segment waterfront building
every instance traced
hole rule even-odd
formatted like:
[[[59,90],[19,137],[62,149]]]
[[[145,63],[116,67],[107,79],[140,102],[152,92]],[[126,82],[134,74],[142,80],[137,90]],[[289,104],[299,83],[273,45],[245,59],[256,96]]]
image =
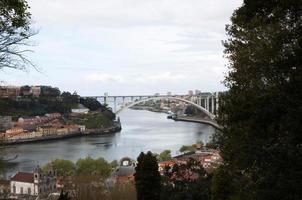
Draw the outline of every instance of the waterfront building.
[[[11,194],[16,197],[37,196],[47,196],[48,194],[56,191],[56,172],[52,169],[47,172],[48,173],[43,173],[40,167],[38,165],[37,167],[33,173],[23,172],[18,172],[11,178],[10,183]]]
[[[0,86],[0,97],[18,97],[20,94],[20,87],[14,86]]]
[[[7,135],[16,135],[24,132],[24,129],[19,127],[14,127],[10,129],[7,129],[5,133]]]
[[[61,114],[59,113],[48,113],[46,114],[45,115],[45,116],[50,118],[53,119],[60,118],[61,116]]]
[[[12,118],[11,116],[0,116],[0,131],[3,130],[9,129],[12,128],[13,125]]]
[[[37,125],[52,121],[52,120],[57,119],[61,117],[61,114],[59,113],[48,113],[43,116],[37,116],[29,118],[24,118],[22,117],[18,118],[18,120],[16,124],[17,126],[21,126],[22,127],[28,125]]]
[[[41,93],[41,87],[39,86],[32,86],[30,89],[30,93],[35,97],[39,97]]]

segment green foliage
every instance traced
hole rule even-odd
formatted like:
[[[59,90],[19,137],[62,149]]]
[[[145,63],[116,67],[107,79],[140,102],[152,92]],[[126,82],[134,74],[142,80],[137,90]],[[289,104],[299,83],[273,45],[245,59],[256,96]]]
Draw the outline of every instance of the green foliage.
[[[114,161],[110,162],[110,165],[112,169],[115,169],[118,165],[119,167],[119,164],[117,160],[112,160]]]
[[[71,161],[69,160],[57,159],[47,164],[43,167],[43,171],[48,171],[51,167],[55,170],[57,171],[58,176],[71,175],[73,175],[75,171],[75,164]]]
[[[214,171],[214,174],[212,179],[211,190],[211,195],[212,193],[211,199],[214,200],[228,200],[231,195],[232,176],[231,175],[226,167],[227,166],[220,166],[219,168]]]
[[[136,172],[134,176],[135,178],[135,183],[137,194],[137,200],[156,200],[160,199],[160,193],[161,187],[160,180],[160,175],[158,169],[158,164],[155,156],[150,152],[150,151],[146,154],[142,152],[141,153],[137,159],[138,162],[136,168]]]
[[[191,152],[196,151],[196,145],[184,145],[178,150],[182,153],[187,152]]]
[[[171,155],[171,151],[169,150],[165,150],[162,152],[158,155],[157,154],[157,159],[159,162],[164,161],[171,160],[172,159]]]
[[[98,113],[94,114],[88,114],[78,117],[73,117],[71,118],[71,122],[77,124],[81,125],[85,125],[87,129],[91,129],[100,128],[108,126],[112,124],[112,121],[102,113]]]
[[[76,174],[79,175],[98,175],[106,178],[107,177],[109,176],[112,170],[111,165],[103,158],[94,159],[90,157],[87,157],[83,159],[79,159],[76,163]]]
[[[61,93],[59,89],[59,88],[48,86],[41,86],[41,96],[48,97],[59,97]]]
[[[188,105],[185,110],[184,113],[187,115],[192,115],[196,113],[196,111],[194,106]]]
[[[19,94],[23,96],[18,100],[9,98],[0,98],[0,113],[6,113],[7,115],[11,115],[15,118],[22,116],[30,116],[43,115],[47,113],[53,112],[66,113],[70,112],[71,108],[77,106],[78,102],[78,95],[74,94],[70,94],[69,92],[64,92],[60,95],[61,91],[57,88],[53,88],[49,86],[41,86],[41,94],[39,97],[35,97],[24,95],[24,90],[29,90],[29,86],[22,86]]]
[[[224,195],[224,191],[220,189],[215,190],[215,196],[222,196],[226,199],[292,199],[302,199],[302,175],[302,137],[301,133],[302,127],[302,106],[301,102],[302,94],[302,0],[269,0],[265,1],[259,0],[246,0],[242,6],[235,11],[231,19],[232,24],[227,27],[228,39],[225,43],[225,52],[229,60],[230,71],[225,80],[225,85],[229,88],[228,92],[222,95],[219,116],[219,123],[225,127],[219,141],[228,174],[232,174],[232,181],[233,185],[230,189],[230,195]],[[218,182],[215,188],[222,188],[223,181]]]
[[[80,103],[84,105],[84,106],[88,108],[92,111],[101,110],[105,110],[105,108],[97,99],[93,98],[81,98],[80,101]]]
[[[162,178],[162,185],[161,200],[180,200],[184,199],[189,200],[198,200],[200,199],[205,200],[209,200],[210,198],[211,176],[206,174],[204,169],[201,164],[193,159],[189,159],[187,163],[183,164],[175,164],[172,169],[167,168]]]

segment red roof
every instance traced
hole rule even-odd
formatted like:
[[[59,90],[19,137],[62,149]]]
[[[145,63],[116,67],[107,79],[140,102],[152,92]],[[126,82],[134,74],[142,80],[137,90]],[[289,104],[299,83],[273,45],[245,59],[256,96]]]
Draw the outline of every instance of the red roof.
[[[21,182],[34,183],[34,174],[32,173],[23,172],[19,172],[15,174],[11,179],[11,181]]]

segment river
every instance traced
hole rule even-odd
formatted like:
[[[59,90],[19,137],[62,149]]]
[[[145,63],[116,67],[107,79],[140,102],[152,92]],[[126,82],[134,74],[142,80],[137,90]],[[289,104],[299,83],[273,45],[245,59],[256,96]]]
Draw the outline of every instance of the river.
[[[103,157],[109,161],[127,156],[131,157],[135,159],[141,151],[150,151],[158,153],[166,149],[170,149],[173,155],[178,155],[178,149],[183,145],[189,145],[200,141],[207,142],[215,129],[209,125],[187,122],[175,121],[168,119],[166,114],[162,113],[158,113],[141,110],[133,110],[127,109],[119,114],[122,125],[122,131],[111,135],[103,136],[91,136],[72,138],[59,141],[51,141],[18,145],[12,146],[2,152],[6,155],[6,158],[12,158],[17,155],[18,157],[6,167],[6,175],[8,176],[18,171],[32,171],[37,165],[41,166],[50,161],[56,159],[68,159],[74,161],[82,157],[90,156],[95,158],[99,157]]]

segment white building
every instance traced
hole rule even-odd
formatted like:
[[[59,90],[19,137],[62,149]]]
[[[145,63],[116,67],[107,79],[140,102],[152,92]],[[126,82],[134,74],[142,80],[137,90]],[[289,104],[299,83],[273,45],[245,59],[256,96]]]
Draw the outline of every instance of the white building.
[[[15,196],[47,196],[48,194],[56,191],[56,174],[54,170],[51,170],[47,173],[43,173],[39,167],[39,165],[33,173],[23,172],[17,172],[11,179],[10,185],[11,189],[11,194]]]

